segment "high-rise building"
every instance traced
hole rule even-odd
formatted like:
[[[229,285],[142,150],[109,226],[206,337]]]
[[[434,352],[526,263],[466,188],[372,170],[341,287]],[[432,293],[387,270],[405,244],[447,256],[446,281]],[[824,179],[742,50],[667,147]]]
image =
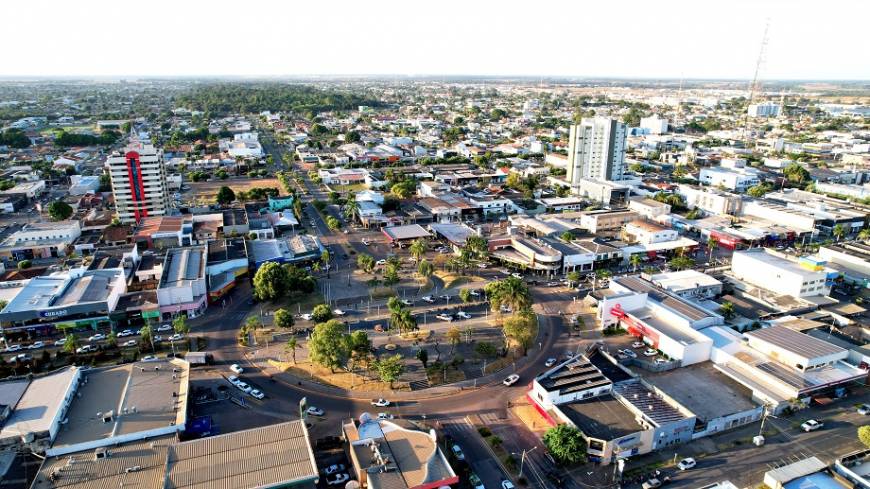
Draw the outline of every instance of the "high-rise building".
[[[748,106],[747,110],[750,117],[770,117],[772,118],[780,116],[781,108],[779,104],[772,102],[763,102],[765,103],[752,104]]]
[[[165,167],[162,150],[158,150],[153,145],[134,140],[122,151],[116,151],[108,157],[106,165],[109,170],[117,214],[120,220],[125,223],[138,222],[144,217],[165,215],[168,208],[168,197]]]
[[[570,129],[567,174],[568,183],[575,184],[582,179],[607,180],[622,180],[625,168],[626,125],[616,120],[604,117],[584,118],[579,125],[572,125]]]

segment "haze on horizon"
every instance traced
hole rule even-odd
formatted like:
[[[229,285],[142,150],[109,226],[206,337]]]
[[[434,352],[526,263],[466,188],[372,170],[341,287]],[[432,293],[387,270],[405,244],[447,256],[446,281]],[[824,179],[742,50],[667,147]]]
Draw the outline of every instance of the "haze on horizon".
[[[866,58],[870,40],[854,22],[870,16],[870,2],[786,0],[700,2],[684,0],[600,2],[517,1],[485,2],[446,0],[435,2],[404,2],[395,0],[291,2],[252,0],[245,2],[156,0],[136,3],[101,0],[78,2],[35,0],[3,5],[4,25],[0,39],[8,47],[0,66],[0,77],[212,76],[375,75],[474,75],[716,79],[749,79],[753,76],[766,20],[770,19],[769,42],[759,78],[771,80],[870,80],[870,63]]]

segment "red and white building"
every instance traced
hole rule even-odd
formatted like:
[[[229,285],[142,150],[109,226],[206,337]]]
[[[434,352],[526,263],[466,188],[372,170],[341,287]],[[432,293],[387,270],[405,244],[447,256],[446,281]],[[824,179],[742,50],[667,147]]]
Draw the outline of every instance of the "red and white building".
[[[164,215],[168,207],[166,173],[162,151],[149,144],[133,140],[123,151],[115,152],[107,158],[106,165],[109,169],[118,218],[125,223],[137,222],[146,217]]]

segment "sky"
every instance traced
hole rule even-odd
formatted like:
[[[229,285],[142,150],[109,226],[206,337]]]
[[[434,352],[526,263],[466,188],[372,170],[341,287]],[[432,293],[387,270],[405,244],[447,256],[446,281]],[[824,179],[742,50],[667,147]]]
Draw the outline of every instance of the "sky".
[[[0,61],[0,77],[72,76],[76,77],[195,76],[285,76],[363,74],[386,75],[497,75],[597,77],[749,79],[753,76],[766,22],[771,23],[760,79],[870,79],[870,38],[862,25],[870,15],[870,2],[863,0],[643,0],[450,0],[358,1],[314,0],[149,0],[142,2],[111,0],[28,0],[3,3],[0,41],[5,48]]]

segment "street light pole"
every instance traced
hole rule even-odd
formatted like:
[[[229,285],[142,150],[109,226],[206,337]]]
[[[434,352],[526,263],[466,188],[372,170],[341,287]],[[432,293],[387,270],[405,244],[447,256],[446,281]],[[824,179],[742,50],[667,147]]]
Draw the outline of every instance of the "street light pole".
[[[527,453],[530,453],[538,448],[537,445],[530,450],[526,450],[524,449],[521,456],[521,462],[519,471],[518,475],[518,479],[523,477],[523,475],[524,461]]]

